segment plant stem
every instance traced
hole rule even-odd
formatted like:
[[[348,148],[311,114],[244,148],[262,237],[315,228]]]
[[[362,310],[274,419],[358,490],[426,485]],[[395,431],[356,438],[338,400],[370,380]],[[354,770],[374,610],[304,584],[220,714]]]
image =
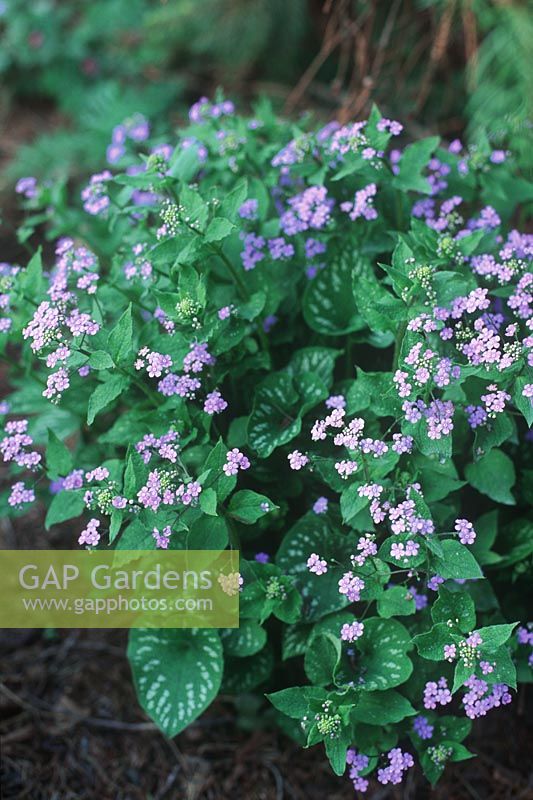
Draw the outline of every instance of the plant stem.
[[[398,367],[398,365],[401,348],[403,341],[407,328],[407,321],[405,320],[399,324],[395,342],[393,358],[392,367],[393,373]]]

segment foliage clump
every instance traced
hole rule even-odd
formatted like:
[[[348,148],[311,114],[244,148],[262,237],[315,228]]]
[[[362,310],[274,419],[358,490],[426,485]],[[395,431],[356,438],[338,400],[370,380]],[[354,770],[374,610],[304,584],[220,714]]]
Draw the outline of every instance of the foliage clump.
[[[73,205],[57,187],[26,178],[18,186],[29,212],[19,237],[28,241],[43,222],[56,248],[53,264],[36,253],[26,267],[2,264],[2,348],[9,361],[13,392],[2,405],[5,432],[0,451],[13,468],[14,485],[2,498],[3,513],[22,513],[35,498],[47,506],[46,526],[78,518],[80,545],[121,549],[240,549],[240,629],[131,632],[129,655],[141,703],[169,737],[184,729],[219,693],[267,692],[271,705],[268,715],[303,745],[323,744],[335,772],[348,771],[356,789],[366,791],[371,774],[384,784],[398,784],[417,759],[432,783],[448,763],[472,756],[463,743],[474,719],[511,702],[519,679],[527,681],[533,632],[516,621],[527,614],[520,586],[531,555],[531,424],[533,420],[532,237],[514,228],[517,205],[531,197],[531,186],[515,177],[512,153],[453,142],[445,146],[434,137],[406,144],[401,123],[383,118],[375,107],[367,121],[310,130],[276,119],[264,102],[249,119],[237,115],[231,101],[202,99],[191,108],[189,125],[170,140],[154,137],[146,120],[138,116],[115,128],[108,152],[109,169],[94,175]]]

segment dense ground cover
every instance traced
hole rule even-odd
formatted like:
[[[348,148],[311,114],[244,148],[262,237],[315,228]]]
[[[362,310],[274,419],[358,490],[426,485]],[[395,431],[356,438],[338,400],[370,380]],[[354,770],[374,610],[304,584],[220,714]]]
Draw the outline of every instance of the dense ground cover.
[[[384,785],[397,784],[417,760],[433,783],[448,763],[472,757],[464,743],[474,719],[511,702],[518,680],[529,681],[531,642],[525,586],[531,554],[530,476],[533,373],[531,359],[531,236],[517,229],[521,206],[532,200],[531,184],[517,175],[513,153],[483,143],[473,147],[432,137],[409,143],[400,124],[373,109],[368,121],[311,129],[278,120],[265,102],[249,117],[237,116],[232,102],[221,97],[192,106],[189,125],[168,138],[154,132],[142,114],[130,117],[112,131],[107,151],[108,169],[93,176],[77,201],[71,201],[65,182],[43,183],[28,177],[17,185],[29,211],[18,238],[30,243],[42,229],[55,246],[55,260],[36,252],[27,266],[3,265],[2,336],[13,391],[4,404],[3,460],[14,466],[13,486],[2,496],[3,512],[21,514],[37,499],[47,506],[46,527],[78,518],[79,545],[123,549],[233,547],[241,550],[241,628],[237,631],[132,633],[128,651],[141,704],[168,736],[174,736],[199,715],[219,692],[267,695],[272,705],[260,712],[303,745],[323,744],[335,773],[347,770],[357,790],[366,790],[370,774]],[[165,700],[140,680],[149,647],[164,661]],[[178,719],[185,688],[173,679],[178,660],[194,688],[185,719]]]

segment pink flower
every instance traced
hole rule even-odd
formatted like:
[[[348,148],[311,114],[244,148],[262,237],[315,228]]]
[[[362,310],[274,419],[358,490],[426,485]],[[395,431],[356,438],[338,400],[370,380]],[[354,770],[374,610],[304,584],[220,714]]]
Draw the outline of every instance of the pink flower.
[[[307,567],[309,571],[317,575],[321,575],[326,573],[328,569],[327,561],[320,558],[320,556],[313,552],[307,560]]]

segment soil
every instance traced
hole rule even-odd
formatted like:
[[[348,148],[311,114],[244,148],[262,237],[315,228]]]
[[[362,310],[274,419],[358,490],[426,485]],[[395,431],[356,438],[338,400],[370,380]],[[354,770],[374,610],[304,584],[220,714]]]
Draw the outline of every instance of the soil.
[[[0,641],[0,709],[1,795],[2,799],[56,800],[203,800],[347,800],[355,797],[349,780],[334,777],[320,749],[303,750],[274,730],[242,730],[231,698],[218,699],[198,721],[173,741],[166,740],[145,717],[136,700],[125,655],[126,631],[64,631],[53,633],[32,630],[3,632]],[[412,769],[404,787],[376,787],[365,795],[373,800],[392,798],[407,800],[533,800],[533,775],[529,772],[528,745],[532,738],[531,714],[527,715],[527,687],[522,688],[512,708],[496,710],[475,726],[469,745],[479,758],[448,767],[442,783],[432,792],[418,771]]]

